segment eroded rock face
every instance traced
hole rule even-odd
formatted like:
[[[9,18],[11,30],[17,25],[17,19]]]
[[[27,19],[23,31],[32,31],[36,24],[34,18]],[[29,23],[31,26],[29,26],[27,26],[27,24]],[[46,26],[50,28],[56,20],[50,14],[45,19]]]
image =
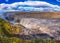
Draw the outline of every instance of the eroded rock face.
[[[23,29],[21,29],[21,33],[17,35],[21,35],[22,37],[22,34],[24,38],[24,35],[27,36],[31,37],[29,36],[33,37],[37,37],[35,38],[41,37],[41,36],[36,35],[38,34],[43,36],[42,34],[43,34],[47,34],[46,38],[47,36],[48,38],[51,37],[58,40],[59,39],[60,40],[59,36],[60,38],[60,19],[57,19],[59,18],[60,14],[60,13],[36,13],[37,14],[33,13],[31,13],[36,15],[35,17],[34,15],[32,16],[31,17],[30,13],[22,13],[24,14],[20,13],[19,14],[17,13],[7,13],[5,16],[6,20],[13,23],[13,21],[15,25],[17,23],[22,25],[27,28]],[[46,18],[50,18],[48,19],[41,19],[46,17]],[[38,14],[42,14],[41,15],[37,17],[37,15],[40,15]],[[23,15],[25,14],[30,14],[28,15]],[[58,18],[56,19],[52,19],[54,18]],[[55,14],[56,16],[52,15]],[[59,16],[56,15],[58,14]],[[46,36],[44,35],[44,37]],[[22,14],[22,15],[21,16],[21,14]],[[44,16],[44,14],[45,14],[45,15]],[[46,14],[47,14],[47,15],[46,16]],[[51,14],[51,15],[50,16],[50,14]],[[42,37],[42,38],[43,38],[43,37]]]
[[[33,31],[34,33],[32,34],[40,34],[44,33],[49,35],[50,36],[55,38],[56,39],[60,39],[58,38],[60,35],[60,23],[59,19],[37,19],[31,18],[27,19],[29,18],[25,18],[21,20],[20,24],[21,24],[27,28],[29,30]],[[39,31],[36,31],[37,30]],[[31,31],[31,33],[32,33],[32,32]]]

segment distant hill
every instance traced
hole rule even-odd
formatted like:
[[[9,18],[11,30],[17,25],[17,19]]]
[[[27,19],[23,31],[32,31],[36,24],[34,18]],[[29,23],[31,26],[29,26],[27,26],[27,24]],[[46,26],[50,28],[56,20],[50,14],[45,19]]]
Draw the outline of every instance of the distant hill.
[[[8,17],[12,17],[13,19],[13,17],[24,18],[50,18],[48,19],[55,18],[60,18],[60,12],[5,12],[4,15],[7,16],[8,14]]]

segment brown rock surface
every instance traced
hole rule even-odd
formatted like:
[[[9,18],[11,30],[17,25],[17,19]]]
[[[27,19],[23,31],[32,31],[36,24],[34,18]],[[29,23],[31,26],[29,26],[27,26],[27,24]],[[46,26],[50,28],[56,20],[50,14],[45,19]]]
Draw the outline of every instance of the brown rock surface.
[[[29,37],[31,37],[31,38],[34,37],[34,38],[39,38],[40,37],[40,38],[43,38],[44,37],[46,38],[46,37],[50,37],[51,36],[51,37],[54,37],[55,39],[58,39],[60,35],[60,12],[7,12],[3,14],[5,15],[6,20],[8,20],[8,21],[13,21],[14,23],[17,23],[22,25],[26,27],[25,29],[21,29],[22,30],[21,33],[19,35],[20,35],[24,37],[25,34],[25,36],[28,35]],[[44,36],[41,36],[42,33],[45,34]],[[18,29],[20,29],[19,27]],[[47,36],[45,36],[46,34]],[[39,34],[38,33],[39,33]],[[38,35],[37,34],[38,34]],[[40,36],[41,36],[41,37]]]

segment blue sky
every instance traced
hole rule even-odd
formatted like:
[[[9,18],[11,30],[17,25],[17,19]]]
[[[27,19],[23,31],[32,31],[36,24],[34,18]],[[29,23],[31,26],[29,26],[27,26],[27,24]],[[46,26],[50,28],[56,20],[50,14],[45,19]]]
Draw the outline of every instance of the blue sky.
[[[0,10],[4,10],[15,11],[36,11],[45,12],[43,11],[50,12],[54,11],[52,12],[56,11],[60,11],[60,0],[0,0]]]
[[[0,0],[0,3],[6,3],[10,4],[11,3],[17,2],[26,1],[24,0]]]
[[[0,0],[0,3],[6,3],[10,4],[16,2],[20,2],[29,1],[27,0]],[[44,1],[49,3],[54,4],[60,5],[60,4],[59,0],[28,0],[31,1]]]

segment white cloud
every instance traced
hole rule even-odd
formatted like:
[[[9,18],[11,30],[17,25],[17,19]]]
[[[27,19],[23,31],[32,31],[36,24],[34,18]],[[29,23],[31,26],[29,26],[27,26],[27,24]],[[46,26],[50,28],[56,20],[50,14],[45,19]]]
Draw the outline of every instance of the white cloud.
[[[9,11],[13,10],[14,12],[14,10],[23,11],[43,11],[41,12],[45,11],[49,12],[50,11],[60,11],[60,6],[51,4],[46,2],[40,1],[26,1],[24,2],[17,2],[10,4],[6,4],[4,3],[0,4],[0,10],[11,10]]]
[[[10,0],[5,0],[7,2]]]

